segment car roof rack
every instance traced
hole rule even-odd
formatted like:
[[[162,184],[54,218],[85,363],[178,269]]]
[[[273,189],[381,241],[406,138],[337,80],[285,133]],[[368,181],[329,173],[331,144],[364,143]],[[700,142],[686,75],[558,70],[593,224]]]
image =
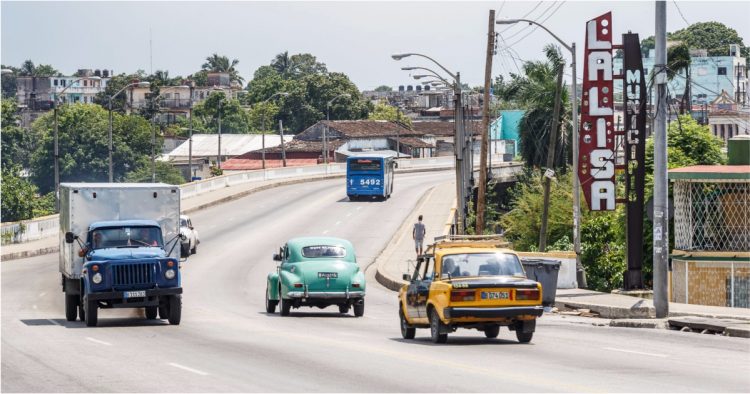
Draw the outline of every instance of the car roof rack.
[[[469,247],[475,245],[479,247],[485,247],[489,246],[492,247],[507,248],[510,244],[501,234],[490,234],[488,235],[447,235],[439,236],[434,238],[435,246],[439,245],[442,246],[448,246],[447,244],[459,246],[465,246]]]

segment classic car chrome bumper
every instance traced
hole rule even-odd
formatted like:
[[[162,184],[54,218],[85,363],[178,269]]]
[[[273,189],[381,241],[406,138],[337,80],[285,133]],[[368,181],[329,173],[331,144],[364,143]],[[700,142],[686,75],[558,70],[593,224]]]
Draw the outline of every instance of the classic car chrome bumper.
[[[287,296],[291,298],[310,298],[331,299],[342,298],[346,299],[353,298],[362,298],[366,295],[364,291],[333,292],[314,292],[316,291],[309,292],[295,291],[287,292]]]

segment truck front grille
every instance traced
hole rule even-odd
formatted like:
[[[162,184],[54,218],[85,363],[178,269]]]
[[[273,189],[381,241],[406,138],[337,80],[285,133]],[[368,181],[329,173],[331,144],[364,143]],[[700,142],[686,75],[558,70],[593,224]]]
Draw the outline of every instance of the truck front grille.
[[[133,263],[135,264],[119,265],[113,266],[113,286],[119,286],[147,285],[155,283],[156,263]]]

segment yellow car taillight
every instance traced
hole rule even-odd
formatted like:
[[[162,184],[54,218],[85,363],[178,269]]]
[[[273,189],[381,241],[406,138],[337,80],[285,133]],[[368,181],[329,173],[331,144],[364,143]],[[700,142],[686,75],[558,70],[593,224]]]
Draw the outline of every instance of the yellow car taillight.
[[[538,300],[540,297],[540,291],[537,289],[519,289],[517,290],[516,291],[516,300]]]
[[[475,299],[475,291],[473,290],[455,290],[451,292],[451,301],[453,302],[470,301],[474,301]]]

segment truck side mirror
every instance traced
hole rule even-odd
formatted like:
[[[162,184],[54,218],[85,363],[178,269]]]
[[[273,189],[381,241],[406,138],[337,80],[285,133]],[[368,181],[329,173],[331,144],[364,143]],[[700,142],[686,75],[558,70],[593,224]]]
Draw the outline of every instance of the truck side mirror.
[[[273,256],[273,260],[276,261],[280,261],[278,262],[282,261],[282,258],[280,254],[276,253],[274,253]]]
[[[66,232],[65,235],[65,242],[69,244],[72,244],[77,237],[71,232]]]
[[[409,282],[411,281],[411,278],[409,274],[408,273],[404,273],[406,274],[403,274],[402,279]]]

